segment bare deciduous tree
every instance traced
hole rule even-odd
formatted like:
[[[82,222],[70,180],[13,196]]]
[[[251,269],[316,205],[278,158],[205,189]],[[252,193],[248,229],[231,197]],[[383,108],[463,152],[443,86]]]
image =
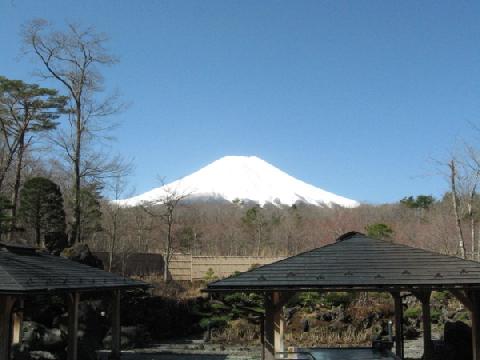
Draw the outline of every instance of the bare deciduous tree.
[[[111,123],[100,123],[99,119],[113,114],[120,110],[116,96],[112,96],[101,98],[99,94],[103,91],[103,78],[99,70],[101,67],[113,65],[117,61],[104,47],[107,40],[106,36],[98,33],[92,28],[84,28],[75,24],[69,24],[66,31],[55,31],[47,21],[41,19],[32,21],[23,28],[23,35],[27,52],[33,53],[43,66],[43,70],[38,73],[41,78],[58,81],[65,89],[70,99],[69,126],[63,129],[54,140],[64,151],[73,173],[73,220],[71,226],[71,243],[81,241],[81,193],[82,183],[87,176],[95,177],[110,171],[117,172],[111,161],[98,157],[98,152],[88,154],[87,143],[98,138],[100,134],[112,127]]]
[[[452,205],[454,213],[458,239],[458,246],[461,258],[465,258],[466,254],[465,244],[460,213],[459,204],[459,195],[457,189],[458,172],[457,167],[457,162],[455,158],[453,158],[449,161],[448,165],[450,172],[450,183],[451,191]]]
[[[160,201],[142,206],[145,212],[146,212],[154,218],[159,219],[166,228],[165,234],[164,251],[164,281],[170,281],[169,270],[169,265],[173,254],[174,244],[174,230],[177,220],[177,212],[179,205],[189,194],[180,193],[175,189],[165,186],[163,186],[164,193]]]

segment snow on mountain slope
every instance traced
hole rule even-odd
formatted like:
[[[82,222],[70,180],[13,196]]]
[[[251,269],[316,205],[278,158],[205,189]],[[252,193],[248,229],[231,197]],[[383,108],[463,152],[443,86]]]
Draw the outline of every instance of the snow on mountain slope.
[[[358,207],[358,202],[326,191],[306,183],[291,176],[261,159],[254,156],[226,156],[181,179],[152,190],[140,195],[117,202],[124,206],[134,206],[143,203],[154,203],[159,202],[170,192],[186,195],[189,200],[201,199],[206,200],[222,200],[231,201],[238,200],[251,201],[263,205],[267,203],[290,205],[300,202],[321,206],[328,206],[337,205],[345,207]]]

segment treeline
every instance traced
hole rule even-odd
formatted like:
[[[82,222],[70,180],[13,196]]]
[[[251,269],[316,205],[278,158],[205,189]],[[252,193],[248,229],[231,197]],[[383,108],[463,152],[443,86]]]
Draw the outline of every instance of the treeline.
[[[113,203],[104,204],[103,231],[89,242],[94,249],[120,254],[125,257],[136,252],[157,252],[165,255],[177,252],[199,255],[253,256],[284,256],[294,254],[331,243],[339,236],[348,231],[360,231],[374,237],[418,247],[434,250],[445,254],[459,255],[458,245],[456,241],[455,220],[451,207],[450,194],[446,194],[443,199],[435,200],[430,197],[428,203],[424,203],[422,197],[404,199],[395,204],[379,205],[365,205],[352,209],[336,207],[326,208],[298,204],[290,207],[280,207],[269,205],[262,207],[253,204],[233,203],[190,203],[186,201],[177,203],[171,213],[165,204],[125,208]],[[168,272],[163,276],[168,279]],[[166,267],[168,271],[168,255]]]
[[[336,207],[326,208],[298,204],[290,207],[280,207],[269,205],[262,207],[253,204],[229,203],[179,203],[174,211],[170,247],[173,252],[191,253],[195,255],[241,255],[276,256],[291,255],[332,242],[339,236],[348,231],[358,231],[383,239],[434,250],[447,254],[458,254],[458,245],[455,239],[455,221],[448,196],[443,199],[433,202],[425,207],[413,207],[404,201],[395,204],[379,205],[365,205],[352,209]],[[116,242],[115,251],[124,252],[166,252],[168,225],[160,215],[164,210],[165,205],[157,205],[147,209],[143,207],[124,208],[111,204],[105,204],[104,215],[104,233],[91,241],[92,247],[106,251],[111,250],[112,230],[116,226]],[[112,208],[116,208],[116,218],[111,216]]]

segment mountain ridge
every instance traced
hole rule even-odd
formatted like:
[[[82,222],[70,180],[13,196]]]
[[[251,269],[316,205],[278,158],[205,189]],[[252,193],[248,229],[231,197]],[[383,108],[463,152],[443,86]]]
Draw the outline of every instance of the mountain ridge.
[[[297,179],[256,156],[224,156],[193,173],[170,183],[130,198],[116,201],[123,206],[135,206],[144,203],[159,203],[169,194],[174,193],[178,196],[183,196],[190,200],[216,201],[223,200],[231,202],[238,200],[257,203],[262,206],[269,203],[277,205],[292,205],[299,202],[319,206],[331,207],[335,205],[346,207],[355,207],[359,205],[357,201],[329,192]]]

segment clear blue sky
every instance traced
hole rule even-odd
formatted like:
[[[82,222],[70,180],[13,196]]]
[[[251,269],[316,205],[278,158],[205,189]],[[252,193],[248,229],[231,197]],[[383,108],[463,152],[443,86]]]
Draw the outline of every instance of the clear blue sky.
[[[35,17],[42,17],[62,25],[66,20],[94,26],[111,37],[110,50],[120,57],[120,63],[106,73],[108,87],[120,89],[130,108],[118,117],[122,125],[115,133],[117,139],[113,149],[135,159],[136,169],[131,181],[138,194],[158,185],[157,174],[173,180],[189,173],[224,155],[257,155],[294,176],[330,191],[362,201],[377,203],[397,200],[409,194],[441,194],[446,188],[445,180],[437,176],[429,159],[442,157],[461,139],[475,140],[469,123],[480,123],[480,1],[263,1],[99,0],[0,0],[0,72],[7,77],[32,81],[33,64],[26,59],[19,59],[21,24]]]

